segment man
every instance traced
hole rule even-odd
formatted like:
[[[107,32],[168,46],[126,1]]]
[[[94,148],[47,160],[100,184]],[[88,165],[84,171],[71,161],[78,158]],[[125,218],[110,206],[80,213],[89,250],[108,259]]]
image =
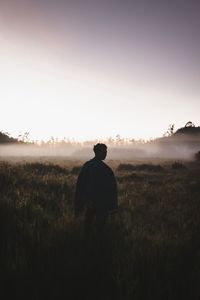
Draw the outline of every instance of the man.
[[[76,186],[75,199],[75,216],[78,216],[81,212],[85,211],[85,222],[90,224],[95,221],[97,225],[101,227],[105,223],[106,217],[109,211],[113,211],[117,209],[118,205],[117,200],[117,185],[115,177],[110,167],[102,161],[106,158],[107,152],[107,146],[104,144],[98,143],[93,148],[95,155],[95,157],[84,164],[79,174]]]

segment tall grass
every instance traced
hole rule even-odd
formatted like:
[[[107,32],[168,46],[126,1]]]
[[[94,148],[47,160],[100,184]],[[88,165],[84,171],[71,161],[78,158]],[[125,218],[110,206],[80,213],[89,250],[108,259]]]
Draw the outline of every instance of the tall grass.
[[[200,171],[198,167],[177,172],[161,169],[154,172],[140,172],[136,171],[132,172],[118,169],[116,173],[119,191],[119,210],[118,214],[108,216],[107,224],[101,232],[97,231],[95,227],[85,227],[82,220],[75,220],[73,216],[73,198],[77,174],[77,170],[51,164],[18,164],[0,163],[0,170],[0,266],[1,286],[0,295],[2,299],[28,299],[32,300],[55,299],[128,299],[171,299],[191,299],[195,300],[200,298],[200,289],[199,285],[200,275],[200,220],[199,216],[200,206],[199,196],[200,188]]]

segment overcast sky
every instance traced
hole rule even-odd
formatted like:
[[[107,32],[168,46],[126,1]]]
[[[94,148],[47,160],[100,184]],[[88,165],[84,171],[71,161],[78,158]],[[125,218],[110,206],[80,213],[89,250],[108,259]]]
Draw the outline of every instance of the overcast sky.
[[[20,132],[28,131],[33,139],[45,139],[51,136],[62,138],[63,136],[82,140],[114,136],[118,134],[125,137],[146,138],[161,136],[170,124],[175,123],[176,129],[190,120],[200,126],[200,5],[198,0],[183,1],[129,0],[125,1],[111,0],[92,1],[76,0],[34,0],[28,1],[12,0],[0,1],[0,124],[0,130],[8,131],[15,136]]]

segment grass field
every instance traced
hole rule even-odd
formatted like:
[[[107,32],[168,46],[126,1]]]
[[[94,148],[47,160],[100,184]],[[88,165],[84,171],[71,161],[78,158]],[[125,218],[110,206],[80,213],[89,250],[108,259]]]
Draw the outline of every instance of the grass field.
[[[158,300],[189,299],[196,300],[200,298],[200,167],[194,163],[188,163],[176,165],[171,162],[164,163],[153,167],[149,164],[136,165],[130,162],[108,162],[113,168],[117,177],[119,196],[119,210],[117,214],[108,216],[106,227],[102,233],[97,233],[95,227],[85,229],[82,220],[75,220],[73,214],[73,198],[76,180],[80,169],[81,162],[74,162],[57,160],[34,162],[29,162],[24,160],[23,163],[8,163],[3,160],[0,164],[0,241],[1,245],[0,266],[1,285],[0,294],[1,299],[27,299],[31,300],[56,299],[97,299],[108,300],[113,299],[128,300],[151,299]]]

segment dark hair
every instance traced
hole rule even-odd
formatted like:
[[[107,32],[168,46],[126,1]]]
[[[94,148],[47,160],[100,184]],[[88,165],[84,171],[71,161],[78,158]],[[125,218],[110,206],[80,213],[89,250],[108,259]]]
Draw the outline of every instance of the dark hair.
[[[105,149],[106,151],[107,147],[105,144],[101,143],[96,143],[98,144],[94,145],[93,150],[95,154],[96,154],[103,149]]]

